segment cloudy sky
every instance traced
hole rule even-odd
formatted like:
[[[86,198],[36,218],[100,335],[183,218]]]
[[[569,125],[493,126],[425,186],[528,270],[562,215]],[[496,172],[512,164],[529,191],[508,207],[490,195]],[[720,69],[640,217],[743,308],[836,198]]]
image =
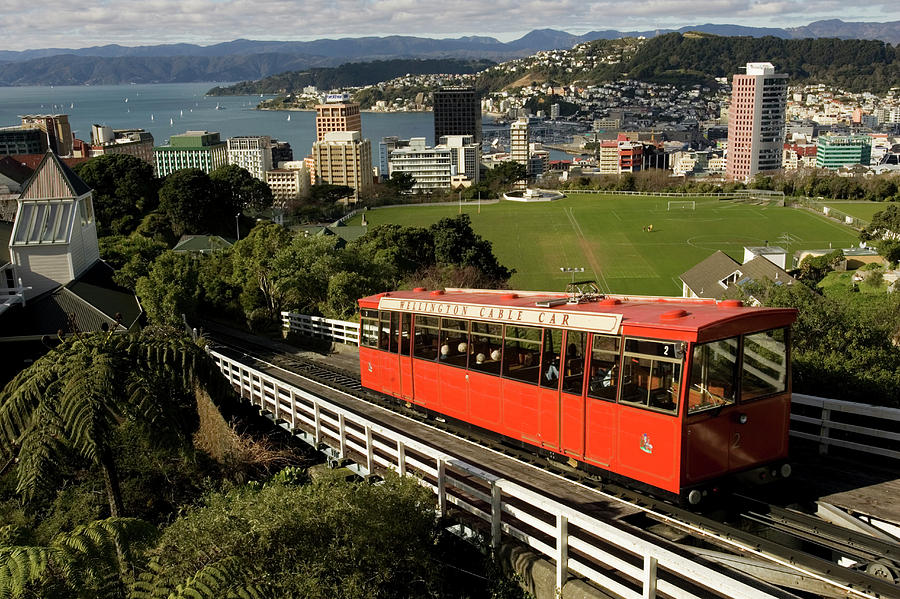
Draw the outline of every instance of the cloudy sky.
[[[634,0],[627,2],[607,0],[309,0],[301,2],[292,0],[40,0],[33,2],[18,0],[0,0],[0,50],[55,47],[76,48],[113,43],[131,46],[183,42],[205,45],[238,38],[292,40],[398,34],[437,37],[455,37],[463,35],[489,35],[508,42],[535,28],[549,27],[579,33],[600,29],[641,30],[678,27],[709,22],[759,26],[798,26],[823,18],[840,18],[846,21],[886,21],[896,14],[896,0],[875,0],[858,4],[834,0]]]

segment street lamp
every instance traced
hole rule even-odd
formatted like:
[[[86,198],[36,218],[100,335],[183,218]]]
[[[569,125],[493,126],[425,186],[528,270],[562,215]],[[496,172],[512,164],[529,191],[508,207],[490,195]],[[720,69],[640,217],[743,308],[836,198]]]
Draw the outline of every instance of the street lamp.
[[[236,240],[240,240],[239,219],[241,215],[240,211],[239,213],[237,213],[235,217],[236,221]]]

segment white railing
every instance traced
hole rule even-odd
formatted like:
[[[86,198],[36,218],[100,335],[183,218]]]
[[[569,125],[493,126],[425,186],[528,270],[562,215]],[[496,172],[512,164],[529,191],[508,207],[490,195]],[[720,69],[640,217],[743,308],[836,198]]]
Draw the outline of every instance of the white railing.
[[[900,458],[900,409],[818,397],[795,393],[792,396],[791,433],[794,437],[813,441],[819,444],[819,451],[824,454],[828,452],[829,447],[839,447],[896,459]]]
[[[597,189],[561,188],[560,191],[572,194],[623,195],[655,197],[690,198],[719,198],[723,199],[744,198],[759,198],[784,199],[784,193],[775,191],[748,189],[735,190],[731,192],[662,192],[640,191],[628,191]]]
[[[295,333],[305,335],[330,339],[348,344],[359,345],[359,322],[338,320],[289,312],[281,312],[283,328]]]
[[[658,594],[685,599],[707,597],[760,598],[785,596],[762,583],[750,584],[740,575],[700,563],[698,558],[669,550],[607,521],[599,520],[417,441],[212,350],[211,355],[222,372],[244,399],[273,415],[279,424],[319,448],[326,446],[335,457],[355,462],[365,475],[389,470],[418,477],[422,485],[434,491],[439,512],[445,515],[451,506],[481,521],[490,532],[492,547],[498,547],[503,534],[509,535],[555,561],[558,593],[571,575],[584,577],[603,588],[626,599],[654,599]]]

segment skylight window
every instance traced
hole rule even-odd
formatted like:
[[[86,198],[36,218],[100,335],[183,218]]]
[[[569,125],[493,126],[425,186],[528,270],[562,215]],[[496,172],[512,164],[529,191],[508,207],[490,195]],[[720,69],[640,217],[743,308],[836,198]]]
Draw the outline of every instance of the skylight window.
[[[74,205],[72,202],[60,202],[23,202],[21,211],[16,220],[13,238],[13,244],[65,243],[68,239]]]

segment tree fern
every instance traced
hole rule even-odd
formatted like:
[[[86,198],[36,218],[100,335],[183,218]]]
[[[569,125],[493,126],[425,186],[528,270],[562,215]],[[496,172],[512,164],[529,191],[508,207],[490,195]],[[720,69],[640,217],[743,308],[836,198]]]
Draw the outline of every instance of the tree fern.
[[[122,567],[119,555],[119,548],[126,563],[130,562],[131,548],[135,543],[146,543],[157,535],[156,528],[140,519],[103,519],[78,527],[71,532],[58,534],[48,547],[24,546],[12,546],[0,547],[0,598],[17,598],[32,590],[38,591],[54,577],[61,578],[62,583],[76,596],[104,599],[119,599],[123,596],[125,587],[120,574]]]
[[[174,581],[167,577],[156,557],[150,561],[149,571],[142,574],[131,590],[130,599],[258,599],[266,596],[262,586],[252,581],[258,575],[254,568],[243,563],[237,557],[226,557],[207,565],[183,582]]]

